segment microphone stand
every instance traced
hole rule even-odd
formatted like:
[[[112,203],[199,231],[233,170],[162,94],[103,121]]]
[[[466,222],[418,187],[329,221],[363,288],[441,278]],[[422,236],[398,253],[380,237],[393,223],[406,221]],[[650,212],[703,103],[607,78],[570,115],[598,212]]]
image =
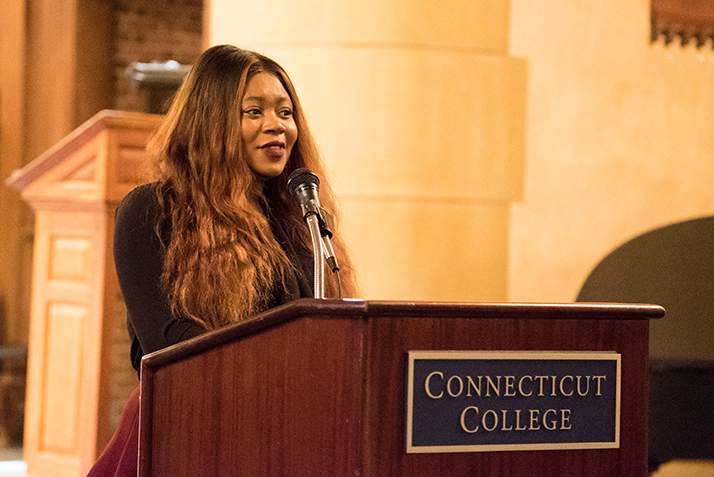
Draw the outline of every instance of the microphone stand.
[[[318,214],[311,213],[305,217],[311,236],[314,259],[314,297],[320,299],[325,299],[325,287],[324,268],[325,260],[320,229]]]

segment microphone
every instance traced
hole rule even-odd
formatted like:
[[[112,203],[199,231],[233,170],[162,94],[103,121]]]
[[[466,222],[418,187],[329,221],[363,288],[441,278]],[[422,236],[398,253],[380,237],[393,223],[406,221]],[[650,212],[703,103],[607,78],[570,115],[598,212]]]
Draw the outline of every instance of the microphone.
[[[288,180],[288,186],[298,198],[305,220],[311,214],[317,215],[318,220],[322,237],[332,238],[333,234],[331,230],[331,218],[325,209],[321,207],[318,197],[320,179],[312,172],[304,168],[300,168],[292,172]],[[335,256],[333,252],[329,257]]]
[[[304,218],[307,222],[312,214],[316,217],[322,239],[321,245],[324,249],[327,262],[333,272],[337,272],[339,268],[335,257],[335,253],[330,240],[333,234],[330,228],[330,219],[326,212],[321,206],[318,197],[320,179],[314,173],[307,169],[303,168],[299,168],[292,172],[289,177],[287,185],[290,190],[296,195],[301,206]]]
[[[320,208],[318,196],[319,186],[319,178],[312,172],[304,168],[299,168],[292,172],[289,177],[287,185],[297,197],[302,209],[305,220],[311,213],[320,217],[319,210]]]

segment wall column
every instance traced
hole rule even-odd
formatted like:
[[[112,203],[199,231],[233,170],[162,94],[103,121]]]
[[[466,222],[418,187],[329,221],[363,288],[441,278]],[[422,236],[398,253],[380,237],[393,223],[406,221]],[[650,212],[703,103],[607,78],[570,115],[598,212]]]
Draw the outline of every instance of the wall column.
[[[354,257],[363,296],[371,299],[505,301],[507,294],[509,204],[522,196],[526,61],[508,57],[508,0],[421,2],[402,0],[364,0],[360,2],[338,2],[333,0],[248,2],[213,0],[206,6],[208,44],[230,43],[264,53],[284,65],[294,82],[323,155],[344,214],[344,232]]]
[[[4,181],[13,171],[23,165],[23,122],[25,51],[25,40],[24,21],[26,14],[25,0],[8,0],[0,3],[0,225],[0,262],[4,268],[0,276],[0,344],[17,343],[23,344],[27,343],[27,316],[30,312],[22,309],[25,302],[29,302],[29,285],[23,288],[21,284],[20,271],[23,230],[23,216],[30,215],[23,206],[18,195],[4,185]]]

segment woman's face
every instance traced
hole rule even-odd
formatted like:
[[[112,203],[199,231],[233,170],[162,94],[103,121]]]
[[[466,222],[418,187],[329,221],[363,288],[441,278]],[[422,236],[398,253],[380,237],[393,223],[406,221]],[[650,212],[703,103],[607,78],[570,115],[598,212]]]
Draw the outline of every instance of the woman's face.
[[[285,168],[298,135],[298,131],[293,116],[293,106],[288,94],[280,81],[275,75],[263,72],[256,75],[248,82],[245,94],[241,106],[241,134],[249,167],[260,179],[264,180],[280,175]]]

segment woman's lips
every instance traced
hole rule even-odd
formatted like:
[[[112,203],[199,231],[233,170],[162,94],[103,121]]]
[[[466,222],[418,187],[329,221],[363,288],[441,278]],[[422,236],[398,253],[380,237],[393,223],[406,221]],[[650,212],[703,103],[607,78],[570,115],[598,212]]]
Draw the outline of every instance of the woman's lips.
[[[273,157],[282,157],[284,153],[285,149],[285,143],[278,141],[273,141],[260,146],[260,149],[264,151],[266,155]]]

